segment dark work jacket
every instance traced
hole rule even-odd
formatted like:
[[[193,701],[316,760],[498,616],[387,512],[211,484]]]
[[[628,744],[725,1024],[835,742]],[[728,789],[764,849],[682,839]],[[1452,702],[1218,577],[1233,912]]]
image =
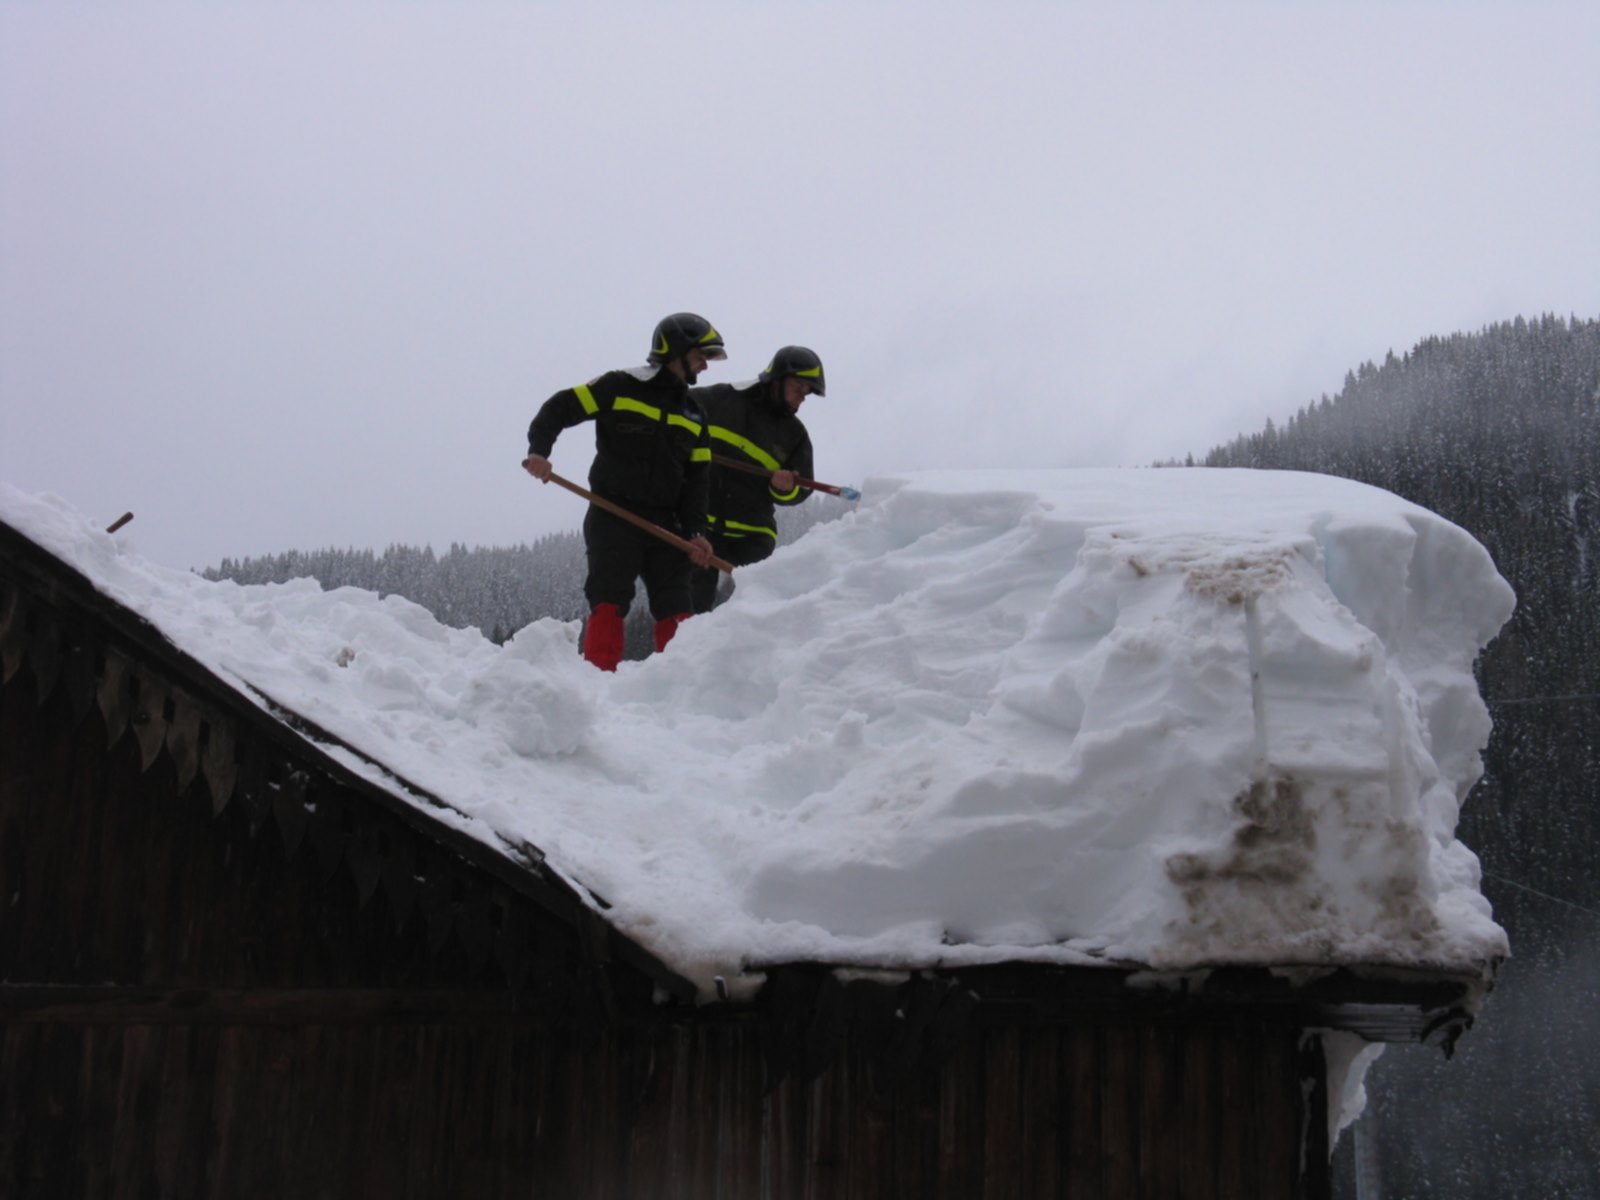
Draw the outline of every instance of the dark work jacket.
[[[687,538],[706,533],[710,455],[706,424],[683,381],[663,368],[647,367],[607,372],[586,384],[559,391],[545,402],[529,426],[529,452],[548,458],[560,431],[589,420],[596,422],[596,454],[588,476],[591,491],[654,521],[671,526]]]
[[[742,384],[721,384],[692,390],[690,394],[707,416],[712,453],[759,465],[768,473],[784,467],[803,477],[813,477],[812,445],[804,425],[782,400],[774,398],[769,385],[754,381]],[[712,529],[728,537],[765,537],[777,542],[774,505],[796,505],[807,499],[811,492],[801,487],[781,494],[770,489],[770,478],[712,465],[709,514]]]

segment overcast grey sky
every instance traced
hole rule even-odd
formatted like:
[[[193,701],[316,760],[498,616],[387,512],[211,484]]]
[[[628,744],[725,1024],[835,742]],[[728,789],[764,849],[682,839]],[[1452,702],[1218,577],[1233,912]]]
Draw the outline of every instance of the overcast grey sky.
[[[550,392],[644,358],[651,327],[667,311],[698,310],[723,330],[731,353],[704,381],[749,379],[781,343],[810,344],[825,360],[830,394],[805,406],[822,478],[845,484],[908,467],[1135,465],[1206,449],[1340,388],[1345,370],[1428,337],[1540,312],[1600,317],[1600,6],[1578,0],[1486,3],[928,4],[282,3],[0,3],[0,480],[61,496],[97,520],[138,513],[123,537],[173,567],[300,547],[515,543],[579,523],[581,502],[520,472],[527,421]],[[583,479],[593,439],[580,428],[557,444],[556,470]]]

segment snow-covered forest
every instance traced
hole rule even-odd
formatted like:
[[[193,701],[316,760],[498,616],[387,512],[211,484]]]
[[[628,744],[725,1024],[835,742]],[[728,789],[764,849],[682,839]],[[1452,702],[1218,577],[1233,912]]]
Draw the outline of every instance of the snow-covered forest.
[[[1600,1197],[1600,955],[1600,526],[1600,321],[1544,317],[1495,325],[1476,334],[1429,338],[1406,354],[1353,370],[1340,393],[1207,454],[1204,465],[1311,470],[1367,481],[1436,511],[1475,534],[1519,596],[1515,615],[1478,664],[1481,690],[1496,724],[1480,782],[1463,811],[1457,835],[1481,857],[1487,894],[1513,948],[1479,1024],[1448,1063],[1435,1050],[1391,1048],[1367,1078],[1370,1110],[1341,1152],[1351,1159],[1342,1175],[1353,1197],[1356,1149],[1369,1176],[1365,1197]]]
[[[347,585],[383,595],[398,594],[428,609],[440,622],[460,628],[474,626],[499,645],[538,617],[580,620],[588,610],[581,590],[586,569],[581,535],[574,531],[548,535],[530,543],[507,547],[467,547],[457,542],[441,555],[428,546],[392,545],[379,554],[369,549],[291,550],[261,557],[229,558],[203,572],[204,578],[251,584],[283,582],[296,578],[315,578],[326,590]],[[849,503],[821,492],[802,505],[777,509],[777,525],[782,543],[791,542],[815,524],[848,511]],[[642,600],[642,589],[627,622],[627,658],[640,660],[650,652],[652,621]]]
[[[1424,341],[1407,353],[1353,369],[1342,390],[1186,465],[1313,470],[1378,485],[1446,516],[1480,539],[1519,595],[1516,615],[1479,662],[1480,687],[1496,723],[1481,782],[1470,796],[1457,833],[1482,859],[1483,887],[1514,947],[1480,1022],[1448,1062],[1435,1048],[1391,1047],[1368,1077],[1369,1111],[1339,1148],[1339,1194],[1346,1197],[1600,1197],[1600,1066],[1591,1048],[1600,1037],[1600,656],[1600,338],[1600,321],[1542,317]],[[402,594],[456,626],[474,625],[500,642],[539,616],[582,617],[583,544],[575,531],[514,547],[312,551],[225,562],[205,575],[257,584],[310,575],[323,584]],[[805,505],[779,514],[785,542],[847,507],[818,495]],[[630,657],[642,657],[649,627],[638,604],[630,624]]]
[[[428,609],[440,622],[457,627],[475,627],[500,644],[516,630],[542,615],[564,620],[579,619],[586,610],[582,593],[584,550],[581,536],[575,531],[548,535],[531,543],[507,547],[472,547],[456,543],[440,555],[430,546],[392,545],[380,553],[367,549],[291,550],[267,556],[225,560],[202,574],[209,579],[231,579],[244,584],[277,583],[296,578],[314,578],[327,590],[347,585],[383,595],[398,594]]]

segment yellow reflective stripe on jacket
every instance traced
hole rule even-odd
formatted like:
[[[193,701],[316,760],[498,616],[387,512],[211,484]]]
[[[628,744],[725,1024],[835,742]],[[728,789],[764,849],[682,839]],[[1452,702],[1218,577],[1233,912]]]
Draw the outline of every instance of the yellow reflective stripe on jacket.
[[[795,487],[786,493],[780,493],[773,489],[769,488],[769,494],[773,496],[775,500],[782,501],[788,501],[800,494],[801,488],[798,484]]]
[[[664,414],[660,408],[628,397],[617,397],[613,402],[613,411],[626,411],[638,413],[656,421],[662,420],[664,415],[669,426],[679,426],[689,431],[693,436],[698,437],[702,429],[701,424],[683,415],[675,413]]]
[[[700,435],[702,428],[701,424],[682,415],[673,413],[667,416],[668,424],[680,426],[687,429],[696,437]]]
[[[593,416],[597,414],[599,410],[590,388],[586,385],[577,385],[573,390],[586,414]]]
[[[704,463],[709,464],[712,460],[711,452],[709,447],[696,447],[691,451],[690,458],[691,464],[700,463]]]
[[[708,515],[708,521],[713,529],[720,527],[724,536],[733,537],[738,537],[750,534],[760,534],[777,540],[777,532],[775,528],[752,525],[730,520],[720,519],[713,515]]]
[[[646,416],[653,420],[660,421],[662,417],[662,412],[659,408],[628,397],[617,397],[612,404],[613,411],[630,411]]]
[[[739,449],[755,461],[769,470],[774,471],[781,469],[781,464],[760,446],[739,434],[720,426],[712,425],[710,429],[710,437],[723,441]]]

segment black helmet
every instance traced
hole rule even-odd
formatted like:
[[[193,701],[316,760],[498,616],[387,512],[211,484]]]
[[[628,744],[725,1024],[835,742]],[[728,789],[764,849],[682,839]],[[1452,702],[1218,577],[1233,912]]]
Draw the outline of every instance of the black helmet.
[[[709,359],[726,359],[726,352],[722,336],[706,319],[694,313],[682,312],[664,317],[656,326],[648,359],[651,364],[663,364],[685,355],[692,350],[699,350]]]
[[[821,361],[816,353],[805,347],[792,345],[779,348],[771,362],[759,375],[759,381],[765,383],[775,378],[780,379],[792,376],[798,377],[809,383],[811,392],[820,396],[825,394],[825,378]]]

